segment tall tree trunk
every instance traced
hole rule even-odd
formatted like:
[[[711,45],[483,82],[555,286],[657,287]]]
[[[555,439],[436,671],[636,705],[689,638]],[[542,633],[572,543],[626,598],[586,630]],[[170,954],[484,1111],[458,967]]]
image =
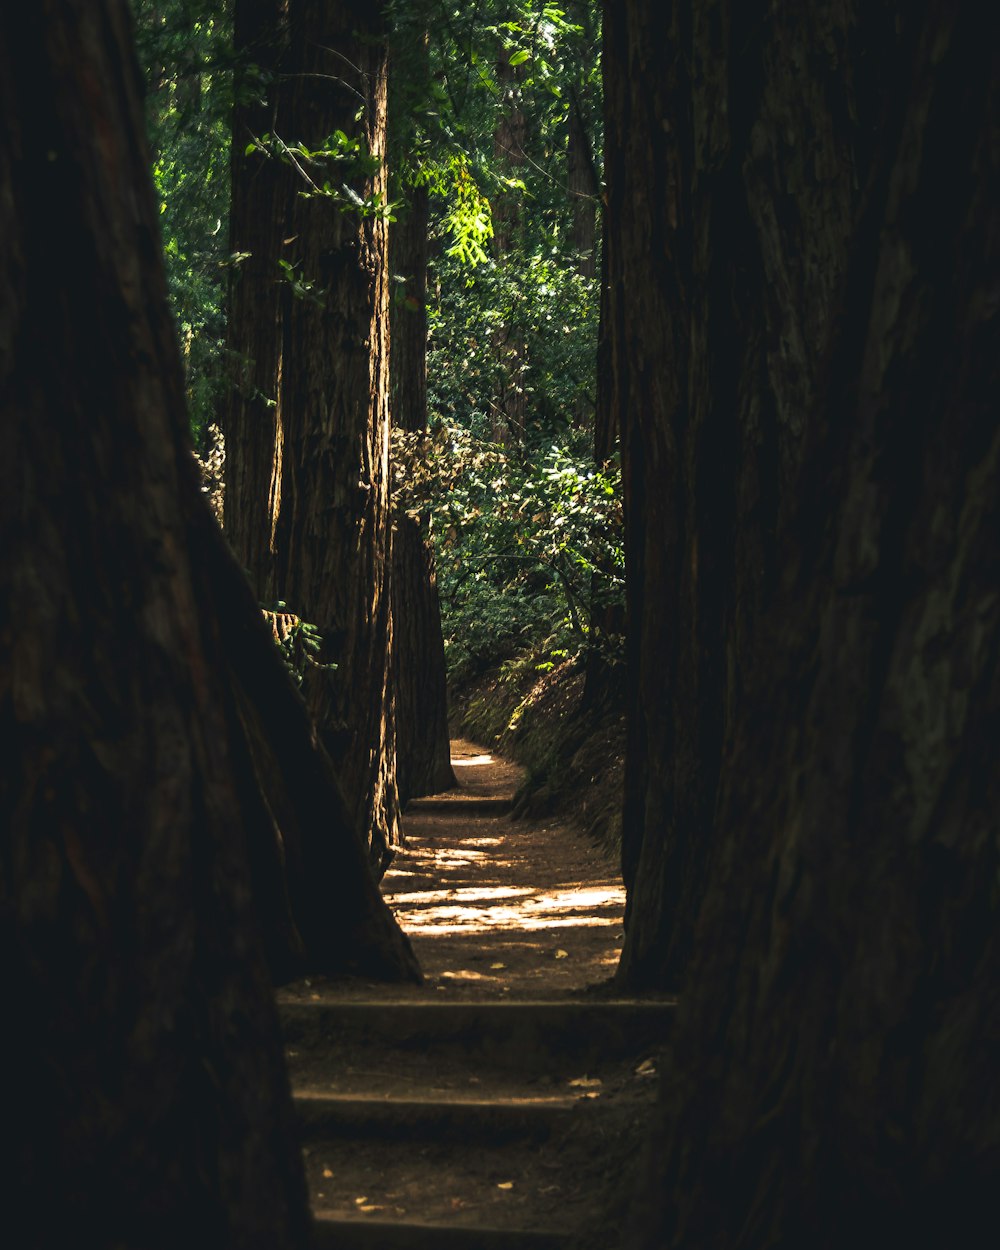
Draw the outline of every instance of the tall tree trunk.
[[[619,292],[612,298],[610,282],[610,258],[611,235],[608,228],[606,207],[602,203],[601,287],[596,376],[597,400],[594,422],[594,462],[599,469],[608,471],[619,448],[621,414],[615,381],[618,376],[613,353],[623,345],[620,318],[625,306]],[[609,569],[591,575],[591,605],[584,688],[581,704],[583,710],[621,703],[624,683],[619,652],[626,633],[625,606],[617,596],[610,603],[605,591]],[[612,152],[617,140],[617,136],[608,140],[608,153]]]
[[[450,760],[445,653],[428,517],[411,517],[401,510],[396,512],[392,554],[392,605],[395,643],[394,662],[397,733],[397,782],[401,804],[415,796],[448,790],[456,784]],[[429,199],[427,185],[409,187],[408,202],[389,233],[393,277],[405,279],[392,305],[392,417],[395,427],[415,434],[427,429],[426,353],[427,349],[427,282]]]
[[[593,148],[585,117],[585,85],[572,84],[567,123],[567,181],[572,213],[572,239],[577,258],[577,270],[584,279],[594,279],[597,275],[597,211],[600,189]],[[575,401],[574,424],[584,430],[595,423],[596,397],[588,391],[579,393]]]
[[[224,522],[226,534],[264,604],[279,601],[272,558],[273,534],[281,460],[281,430],[277,408],[282,310],[290,296],[289,287],[280,283],[279,261],[284,258],[282,225],[288,192],[288,170],[276,160],[263,160],[256,143],[277,129],[276,100],[278,77],[287,58],[286,0],[235,0],[233,12],[233,35],[237,64],[231,154],[230,250],[232,267],[228,293],[227,350],[233,377],[223,423],[227,452],[225,460]]]
[[[997,194],[1000,190],[1000,33],[995,10],[930,1],[849,9],[817,1],[799,9],[678,2],[666,14],[649,0],[605,7],[614,50],[608,77],[624,147],[609,154],[609,191],[619,224],[612,265],[625,293],[615,351],[630,493],[630,622],[645,683],[667,676],[646,699],[633,684],[629,822],[644,833],[632,870],[630,933],[622,970],[633,983],[670,984],[693,944],[647,1166],[644,1208],[629,1245],[653,1248],[974,1244],[991,1217],[998,1164],[1000,992],[998,777],[994,756],[1000,720],[1000,607],[996,542],[1000,477]]]
[[[391,680],[390,545],[388,462],[389,439],[387,227],[384,212],[335,202],[322,190],[325,182],[368,204],[385,195],[386,57],[381,6],[351,1],[290,0],[287,6],[287,49],[270,107],[270,142],[280,210],[266,218],[268,237],[259,244],[276,278],[282,261],[286,280],[234,311],[233,345],[267,366],[254,385],[273,406],[271,420],[257,423],[235,395],[226,455],[235,462],[227,483],[226,524],[238,556],[248,565],[261,597],[282,601],[317,628],[323,638],[322,667],[309,669],[303,688],[321,740],[333,759],[355,819],[368,838],[374,864],[383,870],[400,838],[395,777],[395,731]],[[339,131],[362,146],[358,162],[317,163],[294,149],[320,150]],[[233,251],[246,251],[237,227],[254,213],[241,198],[254,196],[253,178],[235,187]],[[276,328],[276,350],[255,352],[262,324],[266,335]],[[233,149],[246,145],[237,133]]]
[[[767,19],[764,5],[741,6],[721,34],[703,6],[677,3],[655,12],[641,2],[605,9],[610,322],[614,336],[612,402],[621,424],[627,531],[629,714],[622,868],[629,894],[626,946],[618,978],[634,986],[675,987],[690,955],[694,922],[712,869],[718,784],[753,650],[761,601],[771,592],[783,560],[773,541],[802,458],[804,420],[823,392],[826,349],[853,239],[852,226],[872,166],[871,129],[880,123],[883,94],[876,66],[895,38],[882,9],[868,11],[855,29],[832,3]],[[766,71],[769,56],[798,56],[809,71],[794,86]]]
[[[164,1248],[196,1238],[220,1247],[307,1247],[307,1200],[248,862],[248,789],[225,668],[226,640],[211,609],[212,582],[199,552],[214,525],[201,496],[187,439],[180,361],[168,311],[128,8],[123,0],[65,0],[0,12],[0,438],[0,740],[0,932],[6,1005],[4,1214],[19,1245],[48,1247],[71,1235],[79,1245]]]
[[[596,276],[596,245],[597,239],[596,216],[599,188],[593,152],[583,113],[583,103],[574,90],[571,100],[568,115],[567,156],[568,190],[570,195],[573,220],[572,238],[578,261],[578,269],[582,276],[592,278]]]

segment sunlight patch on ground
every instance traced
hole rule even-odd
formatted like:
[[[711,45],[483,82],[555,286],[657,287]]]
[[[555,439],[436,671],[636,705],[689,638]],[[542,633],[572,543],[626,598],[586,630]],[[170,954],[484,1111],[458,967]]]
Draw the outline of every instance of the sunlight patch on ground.
[[[625,896],[623,886],[611,886],[606,888],[596,889],[568,889],[544,896],[535,904],[555,909],[602,907],[612,905],[624,905]]]
[[[457,758],[452,756],[451,763],[453,767],[477,766],[489,764],[493,762],[493,756],[489,754],[481,754],[476,756]]]
[[[621,926],[621,916],[553,917],[527,916],[513,909],[493,909],[477,912],[467,908],[442,908],[418,913],[399,912],[396,917],[410,936],[444,935],[450,933],[486,932],[500,930],[520,930],[528,932],[538,932],[548,930]]]
[[[523,887],[457,887],[440,891],[422,891],[406,894],[393,893],[391,897],[394,904],[418,904],[446,898],[456,902],[473,901],[486,901],[490,899],[515,898],[528,896],[534,894],[533,890]]]
[[[391,901],[398,910],[397,917],[411,934],[504,930],[538,931],[552,929],[621,925],[621,912],[624,906],[624,890],[619,886],[596,888],[589,884],[583,888],[564,887],[548,891],[509,887],[442,889],[393,896]]]

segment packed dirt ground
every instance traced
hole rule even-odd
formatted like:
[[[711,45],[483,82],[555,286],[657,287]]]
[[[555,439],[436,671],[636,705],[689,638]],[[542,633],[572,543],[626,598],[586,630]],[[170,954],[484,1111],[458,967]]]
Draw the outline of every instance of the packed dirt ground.
[[[524,772],[471,742],[455,741],[452,756],[460,789],[413,802],[404,817],[406,839],[383,883],[384,895],[411,940],[425,973],[425,985],[399,988],[309,979],[282,991],[290,1067],[304,1133],[307,1170],[315,1210],[345,1245],[417,1245],[433,1229],[468,1233],[453,1245],[508,1245],[513,1247],[594,1245],[598,1229],[621,1223],[621,1173],[637,1150],[643,1116],[654,1094],[664,1003],[616,1003],[606,988],[621,950],[624,893],[612,854],[580,832],[553,819],[512,819],[509,808]]]

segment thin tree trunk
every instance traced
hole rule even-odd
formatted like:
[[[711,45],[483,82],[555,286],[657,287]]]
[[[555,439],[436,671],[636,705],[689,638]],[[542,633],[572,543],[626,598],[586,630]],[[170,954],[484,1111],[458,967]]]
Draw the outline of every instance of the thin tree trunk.
[[[585,277],[592,278],[596,276],[596,245],[597,239],[596,216],[599,188],[591,143],[582,112],[582,104],[574,90],[569,109],[567,147],[568,190],[571,200],[573,223],[572,238],[578,261],[578,271]]]
[[[397,782],[401,804],[414,796],[444,791],[456,785],[450,761],[445,654],[428,518],[411,517],[401,510],[396,513],[393,541],[392,603],[395,638],[394,659],[397,732]],[[390,231],[393,276],[406,279],[392,305],[392,417],[395,427],[415,434],[427,429],[426,353],[427,349],[427,282],[429,199],[426,185],[409,187],[409,202]]]
[[[495,342],[501,367],[493,434],[496,441],[518,443],[522,441],[527,413],[525,386],[527,366],[527,344],[512,305],[507,323],[495,330]],[[502,51],[497,62],[497,80],[503,97],[502,112],[494,133],[494,154],[501,169],[507,169],[512,177],[517,177],[525,162],[528,122],[520,101],[519,84],[523,77],[523,67],[510,65],[510,51]],[[519,191],[510,190],[494,196],[491,206],[494,229],[494,249],[500,265],[515,248],[520,232],[521,212]]]
[[[602,204],[602,227],[600,313],[596,366],[597,402],[594,423],[594,463],[600,470],[608,470],[618,450],[621,415],[615,383],[614,350],[622,345],[620,323],[613,328],[613,317],[623,314],[623,302],[619,296],[612,300],[610,284],[610,239],[605,210]],[[586,660],[585,681],[581,704],[583,710],[622,703],[624,680],[620,657],[616,654],[626,636],[625,606],[621,601],[608,602],[602,595],[608,570],[591,575],[591,594],[590,630]],[[608,139],[608,153],[612,151],[616,139]]]
[[[277,128],[276,104],[277,82],[287,59],[287,6],[283,0],[235,0],[233,14],[235,51],[238,58],[230,165],[231,171],[230,246],[231,255],[226,344],[232,381],[223,421],[227,452],[225,460],[224,522],[226,534],[264,604],[273,604],[280,598],[275,580],[273,550],[281,459],[281,432],[277,406],[283,311],[291,295],[287,284],[280,283],[279,261],[284,258],[282,225],[288,192],[288,170],[276,160],[262,159],[257,143]]]

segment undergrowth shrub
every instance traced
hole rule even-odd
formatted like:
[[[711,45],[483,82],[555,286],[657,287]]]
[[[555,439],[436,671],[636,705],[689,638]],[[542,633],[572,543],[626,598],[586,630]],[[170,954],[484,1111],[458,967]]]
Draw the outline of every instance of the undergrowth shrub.
[[[531,649],[542,672],[592,645],[591,622],[597,608],[623,599],[624,565],[620,472],[614,465],[598,470],[581,436],[572,431],[528,445],[508,446],[488,442],[463,429],[439,422],[426,437],[396,433],[395,476],[397,501],[411,513],[429,512],[435,543],[439,589],[450,681],[458,685],[507,657]],[[600,644],[614,659],[622,640],[602,638]]]

